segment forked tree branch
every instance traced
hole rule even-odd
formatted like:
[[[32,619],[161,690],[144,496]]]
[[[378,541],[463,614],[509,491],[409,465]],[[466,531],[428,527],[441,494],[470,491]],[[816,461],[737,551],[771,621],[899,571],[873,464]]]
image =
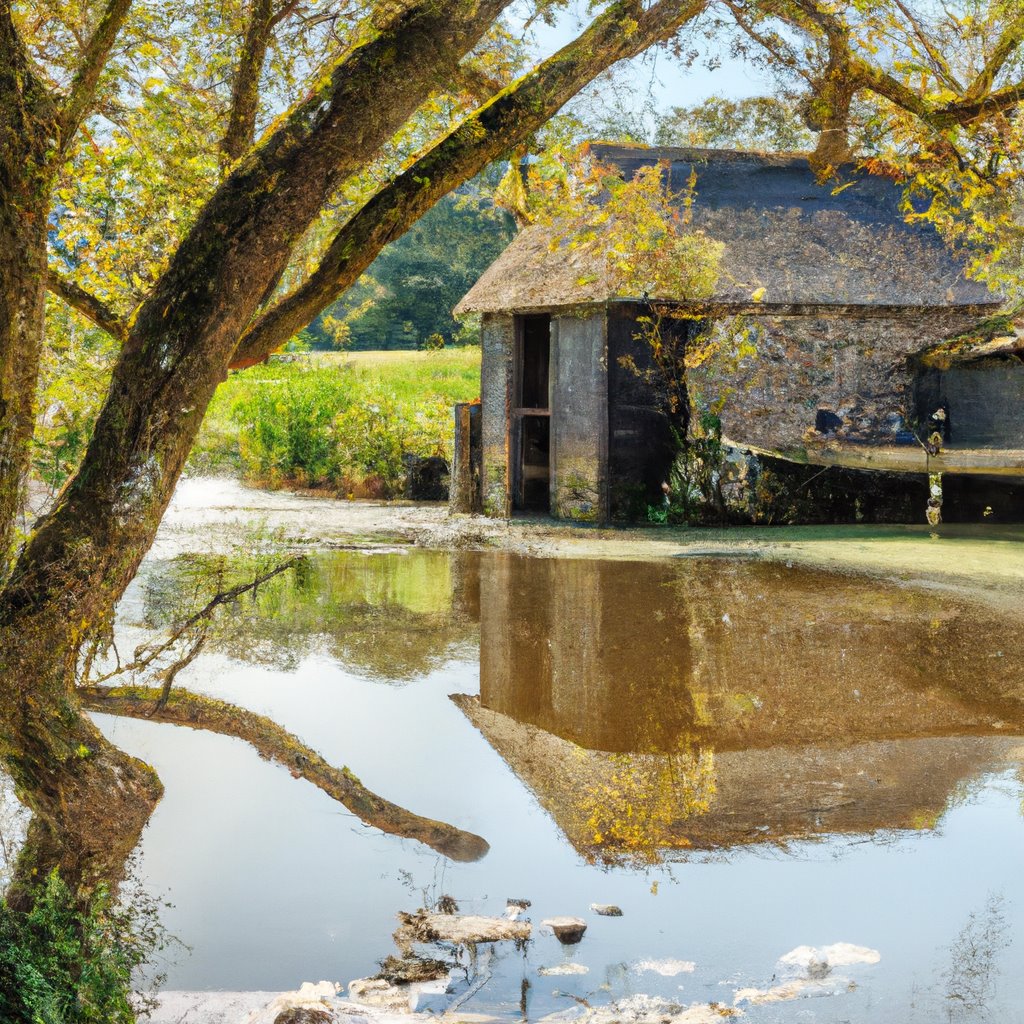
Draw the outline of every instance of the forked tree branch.
[[[389,834],[415,839],[453,860],[467,862],[479,860],[489,851],[489,845],[482,837],[449,824],[420,816],[381,797],[369,790],[346,768],[336,768],[295,736],[267,717],[212,698],[181,690],[173,691],[166,703],[160,706],[161,691],[156,688],[83,687],[76,691],[86,709],[95,712],[172,724],[238,738],[248,743],[264,758],[287,768],[294,777],[303,778],[340,803],[367,824]]]
[[[128,332],[128,320],[122,317],[101,300],[55,269],[50,267],[47,272],[46,289],[82,314],[94,324],[116,339],[124,342]]]
[[[576,39],[463,120],[452,131],[366,203],[334,237],[318,267],[306,282],[254,321],[241,340],[231,365],[237,370],[263,361],[351,286],[385,245],[401,236],[423,214],[447,194],[524,141],[594,77],[616,61],[636,55],[653,44],[669,38],[706,8],[706,0],[661,0],[645,11],[636,3],[619,2],[599,17]]]

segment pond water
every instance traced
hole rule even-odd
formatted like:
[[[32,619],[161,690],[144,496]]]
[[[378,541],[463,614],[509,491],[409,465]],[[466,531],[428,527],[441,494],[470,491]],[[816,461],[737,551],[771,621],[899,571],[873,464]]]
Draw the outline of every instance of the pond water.
[[[529,899],[531,920],[578,914],[590,925],[581,944],[564,947],[537,928],[526,950],[496,947],[482,968],[491,978],[463,1008],[529,1018],[641,992],[732,1005],[743,988],[763,993],[739,1003],[751,1021],[1024,1021],[1024,972],[1018,969],[1024,932],[1024,640],[1018,618],[940,591],[766,562],[714,558],[645,562],[529,558],[501,552],[320,553],[237,604],[179,684],[266,713],[389,800],[486,837],[491,850],[475,863],[454,863],[416,842],[383,834],[237,740],[153,723],[97,717],[111,739],[156,766],[167,789],[142,842],[140,869],[150,888],[173,901],[163,921],[190,948],[166,964],[168,989],[292,989],[303,980],[367,977],[394,948],[395,915],[452,895],[463,912],[500,915],[508,898]],[[125,640],[160,625],[189,574],[174,560],[149,562],[123,604],[119,629]],[[785,953],[837,942],[870,949],[784,1002],[762,994],[787,980]],[[597,916],[590,904],[617,904],[622,917]],[[587,973],[543,974],[566,963]]]

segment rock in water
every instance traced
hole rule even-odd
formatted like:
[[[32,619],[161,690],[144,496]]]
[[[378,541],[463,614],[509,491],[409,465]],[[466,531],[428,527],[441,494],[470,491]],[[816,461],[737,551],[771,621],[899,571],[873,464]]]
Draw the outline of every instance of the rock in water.
[[[564,944],[575,944],[580,942],[587,928],[587,924],[582,918],[566,916],[560,916],[546,919],[541,923],[545,926],[551,928],[558,940]]]
[[[395,941],[401,950],[410,950],[413,943],[425,943],[442,942],[459,944],[486,943],[504,941],[527,941],[531,934],[530,922],[471,915],[456,915],[434,914],[421,911],[414,914],[399,913],[400,927],[394,934]]]
[[[620,917],[624,915],[621,908],[616,905],[612,905],[598,904],[594,903],[589,907],[592,911],[600,916],[613,917]]]
[[[544,976],[557,976],[584,975],[590,972],[587,966],[577,963],[567,962],[561,964],[538,968],[537,975]]]
[[[352,980],[348,986],[348,995],[350,1000],[363,1006],[375,1008],[392,1013],[408,1013],[410,996],[414,990],[412,985],[394,985],[382,978],[365,978]]]
[[[434,980],[447,977],[452,964],[435,959],[410,955],[403,957],[389,956],[380,962],[381,970],[377,977],[393,984],[404,984]]]
[[[274,1024],[331,1024],[335,1021],[335,1017],[329,1010],[305,1007],[294,1007],[283,1011],[274,1019]]]

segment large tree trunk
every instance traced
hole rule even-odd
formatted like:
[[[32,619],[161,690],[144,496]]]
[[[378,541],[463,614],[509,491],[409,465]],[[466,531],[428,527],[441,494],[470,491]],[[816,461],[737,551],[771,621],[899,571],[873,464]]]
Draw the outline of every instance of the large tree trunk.
[[[43,318],[46,271],[46,225],[47,205],[34,197],[24,187],[0,192],[0,580],[4,576],[23,502],[23,489],[30,459],[30,447],[36,415],[36,387],[43,341]]]
[[[43,319],[46,281],[46,254],[51,175],[48,150],[57,134],[56,113],[49,94],[33,74],[10,16],[9,3],[0,0],[0,581],[4,577],[19,516],[35,418],[36,389],[43,339]]]
[[[78,645],[86,624],[74,601],[61,598],[62,583],[59,574],[50,583],[51,600],[25,604],[23,597],[0,602],[0,758],[34,816],[10,900],[14,906],[28,906],[34,883],[58,867],[71,884],[87,889],[101,876],[117,877],[161,791],[153,770],[116,750],[78,710],[72,687]],[[36,394],[43,343],[49,206],[59,135],[59,116],[51,95],[35,76],[11,20],[9,3],[0,2],[0,580],[4,579],[21,507],[36,415]]]
[[[415,110],[439,80],[446,80],[508,0],[459,0],[455,3],[424,3],[397,17],[387,30],[344,57],[327,83],[303,104],[222,183],[171,261],[170,267],[136,317],[115,368],[110,390],[82,465],[30,538],[0,595],[0,757],[36,818],[21,878],[58,866],[69,883],[87,888],[99,877],[116,877],[160,794],[153,771],[110,746],[82,713],[75,691],[75,669],[81,644],[90,631],[104,624],[152,543],[212,394],[225,375],[242,329],[278,281],[294,245],[341,180],[359,170]],[[35,315],[40,324],[44,265],[33,267]]]
[[[34,885],[54,869],[85,898],[98,881],[118,882],[127,855],[132,851],[162,791],[154,770],[112,746],[81,711],[74,691],[77,654],[90,623],[71,590],[63,591],[57,576],[43,600],[25,601],[25,593],[0,605],[0,760],[13,779],[20,797],[34,814],[28,840],[19,860],[11,902],[16,908],[30,905]]]

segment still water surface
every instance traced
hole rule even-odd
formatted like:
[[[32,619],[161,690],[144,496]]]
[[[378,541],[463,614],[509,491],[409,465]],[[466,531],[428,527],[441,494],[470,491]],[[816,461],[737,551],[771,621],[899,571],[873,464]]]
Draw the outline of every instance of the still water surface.
[[[465,913],[502,914],[507,898],[531,899],[531,920],[564,914],[584,916],[590,929],[575,948],[538,932],[527,950],[497,949],[490,982],[466,1008],[519,1015],[525,977],[530,1018],[574,1005],[569,993],[597,1003],[640,992],[731,1004],[738,988],[771,988],[778,958],[796,947],[847,942],[879,951],[880,961],[837,970],[833,996],[743,1007],[752,1021],[1024,1021],[1024,784],[1024,643],[1018,619],[940,592],[776,564],[713,559],[658,562],[532,559],[512,554],[322,553],[237,606],[208,651],[180,679],[180,684],[268,714],[384,797],[486,837],[491,851],[477,863],[453,863],[415,842],[380,834],[314,788],[232,739],[144,722],[101,718],[108,736],[158,769],[167,791],[144,837],[140,863],[149,885],[173,901],[164,923],[192,949],[169,964],[167,988],[291,989],[304,980],[362,978],[394,949],[395,914],[451,894]],[[140,577],[121,609],[125,639],[159,625],[183,578],[179,562],[153,562]],[[693,970],[671,975],[640,967],[670,960],[693,962]],[[587,967],[587,974],[552,976],[537,973],[567,960]],[[622,918],[596,917],[593,902],[621,905]]]

